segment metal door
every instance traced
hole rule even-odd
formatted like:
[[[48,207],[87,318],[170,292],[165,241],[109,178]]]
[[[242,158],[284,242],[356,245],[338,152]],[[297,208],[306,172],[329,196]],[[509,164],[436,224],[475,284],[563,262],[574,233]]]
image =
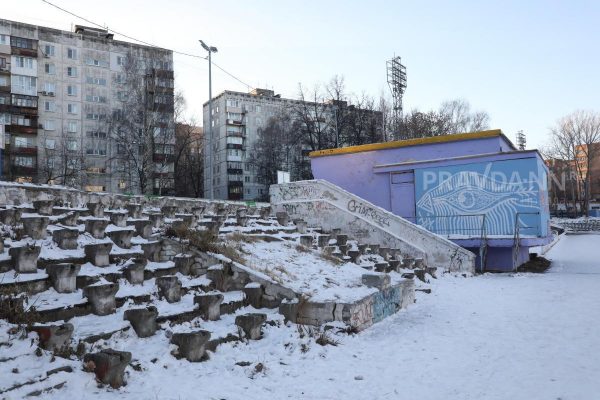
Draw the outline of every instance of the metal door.
[[[414,223],[416,222],[415,192],[414,177],[414,170],[397,173],[392,173],[390,177],[391,195],[391,209],[393,213]]]

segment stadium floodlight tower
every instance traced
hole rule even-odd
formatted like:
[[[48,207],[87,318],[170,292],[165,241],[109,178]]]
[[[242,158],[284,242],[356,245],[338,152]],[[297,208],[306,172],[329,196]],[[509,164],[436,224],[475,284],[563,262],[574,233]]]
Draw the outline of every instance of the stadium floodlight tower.
[[[392,110],[393,112],[392,120],[393,133],[396,138],[400,138],[400,123],[403,113],[403,97],[407,84],[406,67],[401,62],[401,57],[395,55],[392,59],[387,61],[387,81],[392,94],[393,106]]]
[[[213,145],[213,136],[212,123],[213,119],[212,112],[212,77],[211,68],[212,64],[211,55],[218,52],[217,48],[213,46],[208,46],[203,40],[199,40],[203,49],[208,52],[208,57],[207,57],[209,65],[208,71],[209,75],[209,90],[208,113],[208,151],[206,155],[208,159],[208,173],[209,199],[214,201],[214,191],[213,172],[214,158],[213,154],[214,150]]]
[[[526,146],[526,136],[523,130],[519,130],[516,135],[517,147],[520,150],[525,150]]]

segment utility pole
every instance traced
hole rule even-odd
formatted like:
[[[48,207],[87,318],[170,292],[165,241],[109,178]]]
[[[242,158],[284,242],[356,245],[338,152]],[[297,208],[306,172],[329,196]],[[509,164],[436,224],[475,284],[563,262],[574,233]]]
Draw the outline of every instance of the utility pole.
[[[209,116],[208,123],[209,149],[208,154],[209,180],[209,199],[214,201],[213,164],[213,148],[212,121],[213,123],[212,114],[212,82],[211,65],[212,67],[211,57],[212,53],[217,53],[217,48],[213,46],[209,46],[205,44],[201,39],[200,42],[202,46],[208,53],[209,71],[209,95],[208,112]]]

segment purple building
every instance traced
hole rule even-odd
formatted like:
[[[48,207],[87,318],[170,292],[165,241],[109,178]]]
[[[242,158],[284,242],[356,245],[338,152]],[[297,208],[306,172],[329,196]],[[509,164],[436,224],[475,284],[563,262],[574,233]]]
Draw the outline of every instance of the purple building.
[[[312,173],[316,179],[324,179],[376,205],[447,238],[478,255],[477,263],[479,270],[510,271],[528,260],[530,247],[546,244],[551,240],[547,185],[548,170],[537,150],[519,151],[500,130],[487,131],[365,145],[311,152]]]

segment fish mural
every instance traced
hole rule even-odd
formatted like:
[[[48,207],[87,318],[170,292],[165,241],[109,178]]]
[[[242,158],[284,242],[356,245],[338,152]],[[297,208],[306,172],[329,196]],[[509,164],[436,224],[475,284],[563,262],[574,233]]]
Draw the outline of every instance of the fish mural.
[[[539,190],[534,182],[506,182],[495,180],[489,175],[471,171],[461,171],[452,175],[433,188],[425,191],[417,202],[417,223],[429,230],[444,235],[459,235],[480,236],[482,231],[483,218],[485,214],[486,235],[513,235],[516,213],[530,212],[534,213],[539,210]],[[520,218],[519,227],[526,226],[525,222]]]

